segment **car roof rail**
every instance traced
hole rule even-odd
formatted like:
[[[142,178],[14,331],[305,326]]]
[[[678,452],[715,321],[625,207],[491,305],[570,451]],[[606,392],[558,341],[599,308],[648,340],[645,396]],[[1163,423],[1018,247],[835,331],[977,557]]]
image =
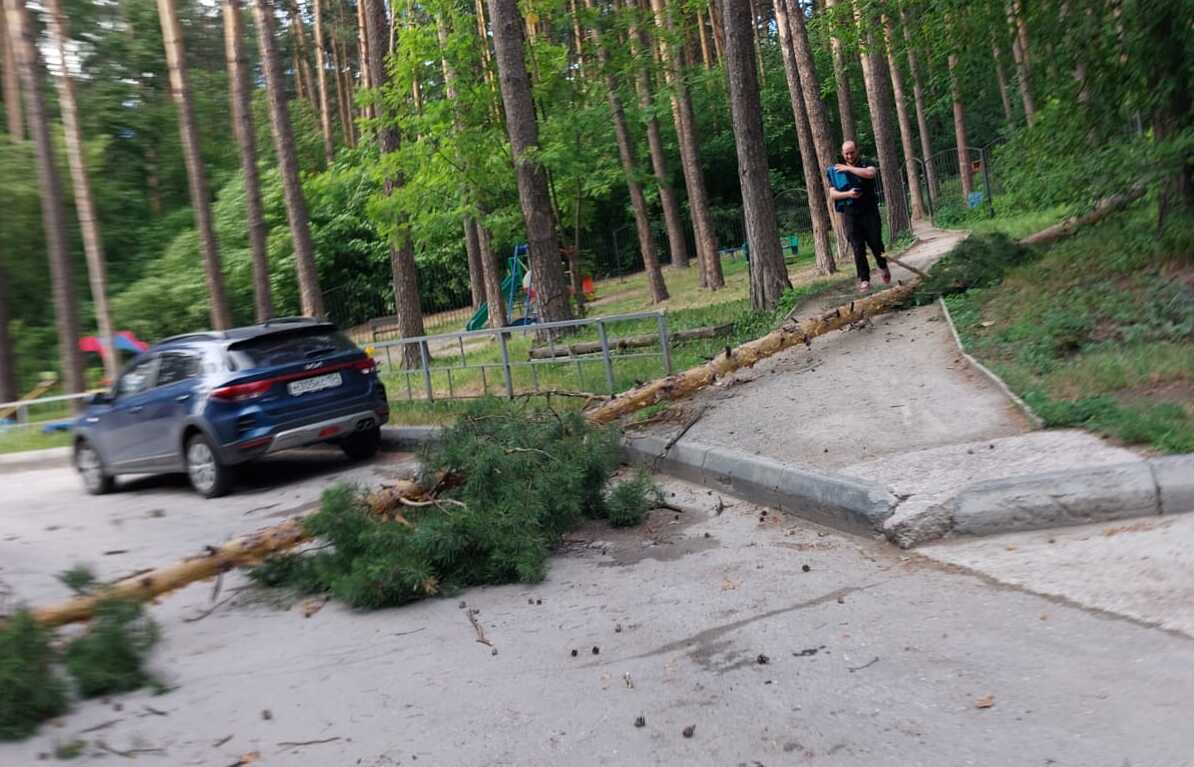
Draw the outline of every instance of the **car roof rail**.
[[[282,317],[272,317],[261,324],[264,327],[270,327],[274,325],[286,324],[309,323],[322,323],[324,321],[317,318],[305,316],[286,316]]]
[[[182,341],[199,340],[217,340],[223,338],[225,334],[218,332],[193,332],[172,336],[158,341],[154,346]]]

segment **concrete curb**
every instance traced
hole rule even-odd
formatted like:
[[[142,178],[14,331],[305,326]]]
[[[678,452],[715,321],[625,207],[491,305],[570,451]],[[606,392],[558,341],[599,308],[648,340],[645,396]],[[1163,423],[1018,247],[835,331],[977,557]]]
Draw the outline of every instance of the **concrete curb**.
[[[1106,522],[1123,519],[1194,512],[1194,454],[1157,458],[1103,467],[1070,470],[971,483],[949,500],[886,530],[888,538],[904,549],[952,535],[981,536],[1012,532]]]
[[[439,426],[382,426],[381,431],[382,449],[389,451],[395,451],[412,452],[427,444],[438,440],[444,428]]]
[[[0,473],[30,470],[57,468],[65,465],[69,465],[71,461],[71,447],[58,447],[38,450],[19,452],[0,455]]]
[[[850,532],[868,534],[880,532],[883,523],[893,512],[897,500],[888,489],[874,482],[838,475],[817,472],[762,456],[685,441],[671,446],[662,438],[651,435],[624,439],[624,454],[628,462],[639,465],[722,492],[755,504],[778,509],[815,522]]]
[[[961,340],[947,305],[943,298],[939,298],[939,303],[956,346],[961,354],[969,364],[985,376],[1006,396],[1020,408],[1037,429],[1043,428],[1044,422],[1027,403],[1012,391],[1000,377],[967,352]]]

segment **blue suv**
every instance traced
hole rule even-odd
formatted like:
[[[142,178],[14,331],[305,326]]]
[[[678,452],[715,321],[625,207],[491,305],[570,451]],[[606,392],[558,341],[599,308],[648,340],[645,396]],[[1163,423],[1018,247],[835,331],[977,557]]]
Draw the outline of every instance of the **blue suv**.
[[[307,318],[284,318],[253,326],[224,331],[193,333],[163,340],[135,359],[124,371],[109,392],[97,394],[74,424],[74,461],[87,491],[95,495],[111,491],[119,474],[185,472],[195,490],[208,498],[228,492],[236,466],[281,450],[319,443],[335,443],[352,459],[370,458],[380,447],[380,426],[388,420],[389,410],[385,389],[378,377],[375,361],[331,324]]]

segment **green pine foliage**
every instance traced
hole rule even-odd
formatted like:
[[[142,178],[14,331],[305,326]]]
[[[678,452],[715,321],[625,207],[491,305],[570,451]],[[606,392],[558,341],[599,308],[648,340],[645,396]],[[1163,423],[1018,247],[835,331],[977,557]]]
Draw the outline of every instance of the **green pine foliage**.
[[[54,652],[51,646],[52,634],[39,624],[27,610],[19,610],[0,626],[0,741],[17,740],[31,735],[41,722],[65,712],[67,708],[66,685],[53,668]]]
[[[1032,261],[1035,257],[1033,251],[1015,242],[1002,233],[973,235],[961,242],[947,255],[938,261],[929,272],[929,278],[919,284],[911,299],[912,304],[921,305],[931,303],[941,297],[963,293],[972,289],[990,287],[999,284],[1010,269]]]
[[[65,653],[66,668],[75,680],[80,695],[85,698],[130,691],[153,683],[153,678],[145,669],[145,664],[153,647],[159,639],[158,626],[146,615],[140,603],[112,600],[100,604],[85,633],[68,644]]]
[[[585,518],[607,518],[614,525],[636,525],[650,508],[656,490],[645,473],[606,492],[610,478],[619,464],[619,435],[615,429],[590,427],[579,414],[527,410],[492,400],[473,405],[422,457],[425,484],[432,486],[441,475],[457,480],[433,505],[401,509],[410,526],[374,513],[362,490],[339,484],[324,493],[321,510],[306,521],[310,534],[328,544],[313,552],[272,557],[250,573],[261,584],[329,594],[355,607],[374,608],[401,605],[421,598],[474,585],[541,581],[546,575],[548,555],[565,533]]]

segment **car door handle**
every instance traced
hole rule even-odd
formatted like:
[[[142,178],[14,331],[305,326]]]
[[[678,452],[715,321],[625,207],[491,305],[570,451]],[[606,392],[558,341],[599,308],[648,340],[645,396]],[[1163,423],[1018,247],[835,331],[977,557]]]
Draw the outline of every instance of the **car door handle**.
[[[134,414],[139,413],[143,411],[144,407],[143,405],[136,405],[129,408],[129,412]]]
[[[177,402],[185,402],[190,399],[191,395],[189,394],[182,394],[177,396],[176,399]]]

